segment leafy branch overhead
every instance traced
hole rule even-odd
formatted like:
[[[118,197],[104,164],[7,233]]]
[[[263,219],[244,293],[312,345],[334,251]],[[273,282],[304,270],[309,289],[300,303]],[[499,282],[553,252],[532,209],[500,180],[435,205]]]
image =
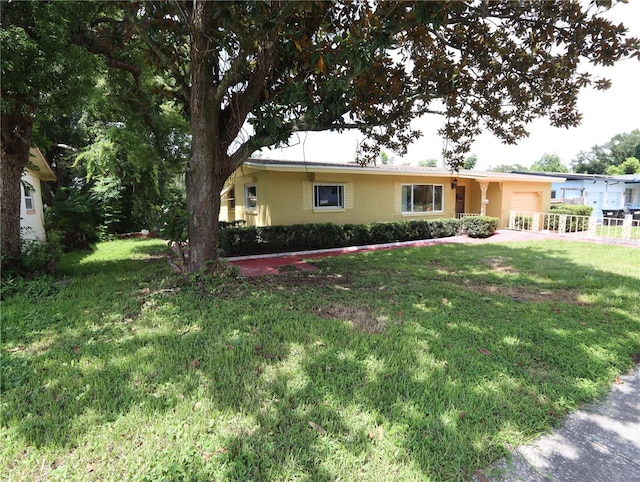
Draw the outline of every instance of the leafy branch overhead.
[[[223,2],[206,7],[206,36],[213,73],[210,97],[206,98],[207,108],[219,118],[221,147],[227,150],[237,165],[260,147],[285,144],[295,131],[357,128],[374,142],[364,143],[363,161],[377,159],[381,145],[402,153],[419,134],[410,127],[411,120],[426,113],[440,113],[448,119],[441,133],[449,140],[446,156],[452,168],[460,166],[474,136],[487,128],[505,142],[512,143],[527,135],[526,123],[545,115],[553,125],[567,127],[580,123],[576,98],[581,87],[608,88],[609,81],[589,75],[581,58],[594,65],[611,65],[623,57],[638,57],[638,40],[626,36],[623,25],[615,25],[600,16],[605,7],[594,4],[585,9],[580,2],[381,2],[377,3],[285,2]],[[164,88],[190,112],[191,102],[188,38],[195,28],[192,2],[135,2],[121,7],[125,12],[119,21],[96,20],[90,29],[105,45],[117,35],[140,43],[167,79]]]

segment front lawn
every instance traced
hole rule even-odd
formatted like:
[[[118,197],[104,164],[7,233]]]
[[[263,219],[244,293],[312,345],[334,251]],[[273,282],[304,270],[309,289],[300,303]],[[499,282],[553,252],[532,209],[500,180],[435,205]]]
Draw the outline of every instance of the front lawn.
[[[444,245],[374,252],[312,261],[321,267],[320,273],[303,274],[291,269],[277,278],[184,280],[172,272],[162,255],[167,248],[157,240],[104,242],[93,254],[68,254],[57,278],[41,278],[3,289],[0,440],[0,477],[4,480],[369,480],[435,481],[466,480],[514,447],[549,429],[569,411],[604,394],[619,375],[640,359],[640,251],[634,248],[559,241],[470,245]]]

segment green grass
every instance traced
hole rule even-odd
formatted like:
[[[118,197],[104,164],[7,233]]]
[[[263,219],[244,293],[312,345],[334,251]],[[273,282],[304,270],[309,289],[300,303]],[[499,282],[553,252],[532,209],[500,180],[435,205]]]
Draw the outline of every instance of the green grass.
[[[596,235],[609,238],[624,238],[629,239],[636,240],[640,239],[640,226],[637,220],[632,225],[628,227],[609,225],[598,225],[596,229]]]
[[[119,241],[101,244],[93,254],[71,254],[63,260],[58,277],[36,279],[2,302],[2,391],[0,429],[0,479],[9,480],[469,480],[472,473],[555,425],[566,413],[606,393],[616,376],[629,368],[640,350],[640,252],[633,248],[558,241],[475,245],[439,245],[313,260],[322,270],[314,274],[287,273],[278,277],[247,280],[228,278],[185,283],[159,255],[167,248],[157,241]]]

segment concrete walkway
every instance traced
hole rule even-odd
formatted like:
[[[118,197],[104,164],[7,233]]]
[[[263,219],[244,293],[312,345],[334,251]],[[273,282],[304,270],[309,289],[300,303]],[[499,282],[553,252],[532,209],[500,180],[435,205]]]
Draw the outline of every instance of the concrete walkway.
[[[474,478],[478,482],[513,482],[517,481],[532,482],[640,482],[640,363],[631,373],[620,377],[613,386],[611,391],[604,401],[590,405],[569,415],[560,427],[529,445],[520,447],[513,452],[511,460],[503,460]]]

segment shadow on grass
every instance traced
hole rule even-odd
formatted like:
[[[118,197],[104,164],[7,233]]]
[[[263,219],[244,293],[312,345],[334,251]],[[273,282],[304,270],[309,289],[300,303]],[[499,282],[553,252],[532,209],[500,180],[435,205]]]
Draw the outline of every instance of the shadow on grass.
[[[168,275],[160,260],[101,260],[79,264],[74,272],[79,284],[65,287],[55,299],[44,300],[46,313],[58,313],[62,307],[79,311],[66,317],[18,322],[3,337],[8,350],[3,350],[3,424],[29,447],[74,447],[89,435],[136,411],[153,419],[169,419],[180,425],[182,417],[200,417],[187,407],[195,402],[208,406],[206,416],[243,420],[237,429],[202,429],[199,438],[217,446],[215,454],[192,464],[176,458],[177,471],[185,476],[245,480],[371,478],[466,480],[474,469],[488,465],[510,447],[546,429],[568,411],[601,394],[617,374],[630,365],[630,356],[640,351],[640,316],[630,294],[640,291],[640,278],[613,273],[570,261],[562,249],[483,245],[479,246],[440,246],[344,257],[320,262],[322,274],[243,281],[215,282],[203,287],[161,288],[159,278]],[[344,321],[317,317],[318,308],[328,303],[365,305],[388,321],[384,334],[361,333]],[[173,457],[167,447],[147,463],[147,478],[163,474],[162,457]],[[540,298],[522,299],[500,295],[500,288],[515,287],[522,293],[538,293]],[[59,303],[77,293],[77,306]],[[142,247],[138,254],[153,255],[158,249]],[[233,422],[219,418],[214,425],[227,426]],[[478,289],[495,285],[496,293]],[[550,294],[569,293],[562,299]]]

